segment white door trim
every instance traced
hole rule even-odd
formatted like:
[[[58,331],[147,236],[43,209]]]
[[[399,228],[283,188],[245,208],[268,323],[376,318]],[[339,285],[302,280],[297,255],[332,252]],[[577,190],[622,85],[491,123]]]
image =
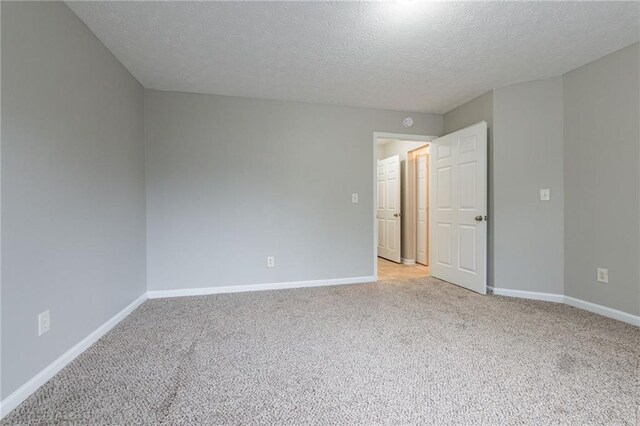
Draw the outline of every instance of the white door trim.
[[[488,287],[489,291],[498,296],[511,297],[545,301],[550,302],[561,303],[623,322],[640,327],[640,316],[621,311],[601,305],[575,298],[566,295],[554,293],[546,293],[502,288]]]
[[[374,274],[373,275],[376,282],[378,278],[377,253],[377,241],[378,241],[376,216],[377,214],[377,192],[376,188],[377,184],[377,140],[381,138],[384,139],[397,139],[405,141],[428,142],[437,138],[437,136],[423,135],[407,134],[384,132],[373,132],[372,142],[373,146],[372,171],[371,178],[371,189],[373,193],[373,202],[371,207],[373,235],[372,244],[372,258]]]

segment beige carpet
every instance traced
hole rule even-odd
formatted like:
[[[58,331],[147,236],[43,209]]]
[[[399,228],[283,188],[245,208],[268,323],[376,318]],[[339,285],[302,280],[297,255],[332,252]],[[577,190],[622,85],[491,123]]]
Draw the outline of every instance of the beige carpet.
[[[429,278],[412,281],[155,300],[148,301],[3,420],[3,424],[219,424],[324,424],[491,424],[574,424],[639,424],[640,329],[560,304],[479,295]]]

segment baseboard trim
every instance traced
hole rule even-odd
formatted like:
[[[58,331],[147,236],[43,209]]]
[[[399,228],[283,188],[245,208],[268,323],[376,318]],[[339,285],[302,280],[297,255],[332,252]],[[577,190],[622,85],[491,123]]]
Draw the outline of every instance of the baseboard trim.
[[[416,264],[416,260],[414,259],[409,259],[401,258],[402,265],[403,264],[410,265],[414,265]]]
[[[336,279],[301,281],[214,287],[171,290],[149,291],[141,296],[94,331],[33,377],[30,380],[0,402],[0,420],[4,417],[78,356],[103,336],[147,299],[242,292],[340,285],[375,282],[375,276],[364,276]],[[557,294],[488,287],[488,289],[496,295],[562,303],[636,326],[640,326],[640,316],[634,315],[604,306],[568,296]]]
[[[488,289],[496,295],[529,299],[561,303],[597,314],[636,326],[640,326],[640,316],[634,315],[608,307],[561,294],[545,293],[488,287]]]
[[[366,283],[372,283],[376,281],[375,276],[362,276],[360,277],[355,277],[320,280],[296,281],[273,283],[255,284],[213,287],[148,291],[147,294],[149,299],[192,296],[242,292],[259,291],[285,289],[313,287]]]
[[[103,336],[147,299],[147,294],[145,293],[106,322],[38,373],[27,382],[0,402],[0,420],[4,417],[61,370],[83,352]]]
[[[640,316],[633,315],[628,313],[594,303],[571,297],[565,295],[564,299],[564,303],[571,306],[608,317],[614,319],[637,326],[640,326]]]
[[[496,295],[537,300],[547,301],[559,303],[563,303],[564,296],[561,294],[547,293],[527,291],[517,290],[503,288],[487,287]]]

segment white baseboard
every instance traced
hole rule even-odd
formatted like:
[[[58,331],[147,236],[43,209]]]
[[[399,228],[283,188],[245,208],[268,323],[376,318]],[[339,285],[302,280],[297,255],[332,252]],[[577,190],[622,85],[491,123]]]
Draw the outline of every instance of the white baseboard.
[[[416,264],[416,263],[415,259],[409,259],[401,258],[401,262],[404,264],[408,265],[412,265]]]
[[[165,290],[147,291],[148,299],[174,297],[178,297],[204,295],[228,293],[285,289],[311,287],[327,286],[348,284],[371,283],[376,281],[375,276],[363,276],[359,277],[354,277],[334,279],[284,282],[227,286]]]
[[[67,365],[104,335],[146,300],[147,296],[145,293],[74,346],[20,387],[0,402],[0,419],[10,412]]]
[[[581,309],[607,317],[637,326],[640,326],[640,316],[634,315],[611,308],[601,305],[568,296],[560,294],[525,291],[500,288],[487,287],[496,295],[529,299],[547,301],[551,302],[562,303]]]
[[[527,291],[507,289],[501,288],[487,287],[496,295],[529,299],[547,301],[559,303],[563,303],[564,296],[561,294],[547,293]]]
[[[149,291],[141,296],[70,349],[6,398],[0,402],[0,420],[67,365],[127,316],[147,299],[241,292],[326,286],[375,282],[375,277],[370,276],[336,279],[258,284],[172,290]],[[640,317],[607,307],[571,297],[558,294],[526,291],[488,287],[490,291],[497,295],[562,303],[634,325],[640,327]]]
[[[564,303],[571,306],[608,317],[614,319],[631,324],[636,326],[640,326],[640,316],[634,315],[611,308],[589,302],[579,299],[567,296],[564,296]]]

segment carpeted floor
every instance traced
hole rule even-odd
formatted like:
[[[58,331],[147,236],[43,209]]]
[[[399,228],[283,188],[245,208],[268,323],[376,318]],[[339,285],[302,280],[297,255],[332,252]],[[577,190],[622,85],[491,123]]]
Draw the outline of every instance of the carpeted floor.
[[[164,424],[169,425],[324,424],[533,424],[639,424],[640,372],[640,329],[564,305],[491,296],[481,296],[436,280],[426,278],[409,281],[154,300],[146,302],[3,420],[2,424]]]

